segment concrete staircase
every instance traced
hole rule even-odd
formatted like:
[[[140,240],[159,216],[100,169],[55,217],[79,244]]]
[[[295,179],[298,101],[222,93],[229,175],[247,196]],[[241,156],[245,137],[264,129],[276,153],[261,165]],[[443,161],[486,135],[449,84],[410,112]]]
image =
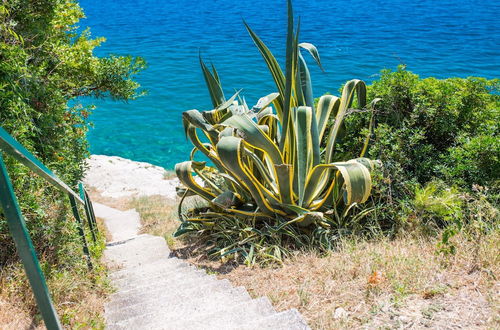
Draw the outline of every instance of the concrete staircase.
[[[139,214],[133,210],[123,212],[94,202],[95,214],[104,220],[112,236],[112,242],[108,243],[105,253],[105,258],[111,269],[118,269],[110,273],[112,284],[117,288],[117,292],[112,294],[105,308],[105,316],[108,329],[141,329],[210,330],[239,329],[243,330],[278,329],[302,330],[309,328],[297,310],[293,309],[279,313],[275,311],[267,297],[252,299],[244,287],[233,287],[229,281],[216,278],[178,258],[170,257],[170,252],[163,238],[146,234],[137,235],[140,224]]]

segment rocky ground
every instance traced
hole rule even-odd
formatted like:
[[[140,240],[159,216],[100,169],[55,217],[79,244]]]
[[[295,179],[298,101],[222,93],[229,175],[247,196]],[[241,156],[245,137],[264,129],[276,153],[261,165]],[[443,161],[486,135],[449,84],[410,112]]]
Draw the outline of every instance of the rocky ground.
[[[138,162],[115,156],[93,155],[86,161],[89,169],[84,180],[85,185],[96,190],[101,196],[112,198],[135,197],[158,195],[171,199],[175,199],[176,195],[175,188],[179,185],[179,181],[172,172],[166,171],[164,168],[143,162]]]

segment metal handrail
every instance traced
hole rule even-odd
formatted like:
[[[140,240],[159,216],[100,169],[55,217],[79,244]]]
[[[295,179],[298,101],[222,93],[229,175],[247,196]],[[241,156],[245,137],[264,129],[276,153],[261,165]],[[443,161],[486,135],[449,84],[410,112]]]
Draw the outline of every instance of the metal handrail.
[[[50,170],[26,149],[18,142],[6,131],[0,126],[0,149],[1,149],[29,168],[34,172],[45,179],[54,186],[60,190],[74,196],[77,201],[81,204],[85,204],[78,194],[76,193],[61,180]]]
[[[30,236],[9,176],[1,152],[0,154],[0,205],[3,209],[8,224],[9,230],[14,240],[18,254],[23,264],[38,306],[48,330],[62,329],[57,313],[54,306]],[[93,269],[85,234],[83,222],[78,211],[77,203],[82,204],[85,210],[88,225],[94,242],[98,241],[95,234],[98,230],[92,204],[82,183],[79,183],[79,195],[74,191],[17,141],[0,126],[0,150],[2,150],[43,178],[49,183],[61,191],[68,194],[72,212],[78,224],[78,232],[82,241],[83,252],[87,259],[88,268]]]

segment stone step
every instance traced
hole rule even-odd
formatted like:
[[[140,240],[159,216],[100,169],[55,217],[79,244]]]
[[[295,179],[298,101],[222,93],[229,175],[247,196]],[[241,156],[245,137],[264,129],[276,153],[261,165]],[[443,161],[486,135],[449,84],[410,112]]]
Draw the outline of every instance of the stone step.
[[[128,276],[133,273],[137,274],[139,277],[139,274],[144,275],[144,274],[153,273],[161,269],[167,270],[170,268],[174,268],[178,266],[184,267],[190,265],[185,262],[175,257],[169,257],[167,258],[163,258],[159,260],[137,267],[132,266],[116,270],[109,275],[109,279],[118,279],[125,276]]]
[[[169,327],[165,329],[179,329],[202,330],[208,329],[221,330],[228,330],[239,329],[241,325],[263,319],[264,318],[276,314],[276,313],[271,303],[267,297],[260,297],[250,301],[222,308],[218,311],[208,314],[204,314],[192,315],[191,317],[171,323],[169,323]],[[164,329],[160,326],[151,328]]]
[[[115,264],[124,268],[135,267],[143,265],[166,258],[168,257],[170,252],[164,239],[160,237],[144,234],[128,240],[119,242],[107,248],[104,253],[107,260]]]
[[[121,269],[119,272],[110,275],[109,278],[114,281],[118,282],[125,279],[129,280],[138,279],[146,277],[153,277],[159,273],[167,274],[174,273],[183,269],[192,269],[197,268],[184,262],[179,262],[174,259],[170,258],[164,258],[159,260],[158,260],[153,263],[149,263],[142,266],[136,267],[130,267]]]
[[[229,330],[238,329],[246,322],[257,319],[261,319],[268,315],[275,313],[268,299],[266,298],[259,298],[248,301],[226,306],[220,305],[218,310],[204,313],[200,311],[194,313],[184,314],[180,314],[176,317],[168,314],[159,314],[153,319],[148,320],[141,317],[134,318],[126,321],[118,323],[109,327],[110,330],[133,329],[142,330],[140,329],[171,330]]]
[[[115,323],[138,317],[139,324],[144,324],[149,321],[158,317],[174,320],[183,315],[194,315],[200,313],[210,313],[233,304],[252,300],[244,287],[236,287],[221,292],[208,290],[200,292],[197,296],[186,296],[185,294],[169,295],[168,292],[161,295],[155,300],[128,306],[119,310],[105,311],[105,316],[109,323]]]
[[[204,279],[200,283],[200,279],[193,280],[189,282],[175,287],[168,282],[158,283],[151,286],[134,288],[134,289],[126,291],[121,291],[110,296],[110,302],[106,304],[106,310],[110,311],[117,308],[121,309],[136,304],[145,302],[149,300],[155,300],[159,297],[163,297],[163,292],[168,292],[170,296],[178,295],[191,296],[195,296],[204,291],[209,290],[215,292],[222,292],[230,290],[232,287],[231,283],[227,280],[219,281],[214,277],[208,277],[209,281]]]
[[[128,329],[201,330],[286,330],[310,330],[296,309],[276,313],[267,297],[252,299],[244,287],[234,288],[228,280],[217,280],[216,276],[208,274],[183,260],[170,256],[170,251],[163,238],[146,234],[136,235],[140,224],[138,214],[133,210],[123,212],[98,204],[96,214],[104,219],[112,235],[114,241],[108,244],[104,254],[108,264],[121,268],[112,272],[109,277],[113,286],[117,288],[117,292],[110,296],[110,300],[105,307],[105,318],[108,329]]]
[[[181,285],[187,285],[193,283],[216,281],[217,279],[215,275],[209,275],[201,271],[197,272],[178,272],[171,275],[162,275],[140,279],[132,280],[128,281],[124,280],[119,285],[112,283],[117,288],[119,292],[126,292],[131,291],[146,290],[150,287],[158,287],[160,286],[168,288],[175,288]]]
[[[124,278],[110,282],[119,290],[125,291],[140,287],[149,286],[156,283],[168,284],[170,279],[171,286],[176,286],[180,283],[187,282],[194,280],[201,281],[216,277],[213,275],[207,275],[204,271],[198,270],[194,270],[186,267],[177,269],[174,271],[165,273],[161,272],[140,278],[135,277],[131,278]]]
[[[93,202],[93,208],[96,216],[104,219],[108,231],[111,235],[113,242],[125,240],[137,236],[137,234],[140,229],[140,214],[134,209],[123,211],[118,210],[99,203]]]

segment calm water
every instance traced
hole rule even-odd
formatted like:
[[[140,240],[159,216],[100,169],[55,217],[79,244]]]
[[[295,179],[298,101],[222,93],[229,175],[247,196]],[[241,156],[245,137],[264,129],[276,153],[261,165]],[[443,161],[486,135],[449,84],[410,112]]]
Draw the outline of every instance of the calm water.
[[[187,160],[191,146],[184,137],[181,121],[182,111],[194,108],[202,110],[210,108],[210,102],[199,67],[198,52],[217,66],[227,97],[236,89],[243,88],[247,102],[252,105],[262,96],[275,91],[271,78],[264,63],[242,24],[242,19],[246,20],[271,49],[279,59],[283,59],[286,22],[285,0],[211,0],[190,1],[186,0],[79,0],[87,16],[80,26],[90,26],[93,36],[106,36],[107,42],[97,50],[98,55],[117,54],[130,54],[145,57],[149,67],[137,78],[149,95],[129,103],[102,101],[96,102],[98,107],[90,119],[96,124],[89,134],[92,153],[115,155],[172,168],[178,161]],[[406,63],[409,69],[423,76],[450,77],[484,76],[488,78],[500,78],[500,0],[469,0],[373,0],[369,1],[351,0],[294,0],[296,15],[301,15],[301,41],[314,43],[318,48],[327,72],[323,73],[310,62],[315,97],[327,91],[336,92],[342,82],[356,77],[369,82],[375,79],[381,68],[396,68],[399,63]]]

